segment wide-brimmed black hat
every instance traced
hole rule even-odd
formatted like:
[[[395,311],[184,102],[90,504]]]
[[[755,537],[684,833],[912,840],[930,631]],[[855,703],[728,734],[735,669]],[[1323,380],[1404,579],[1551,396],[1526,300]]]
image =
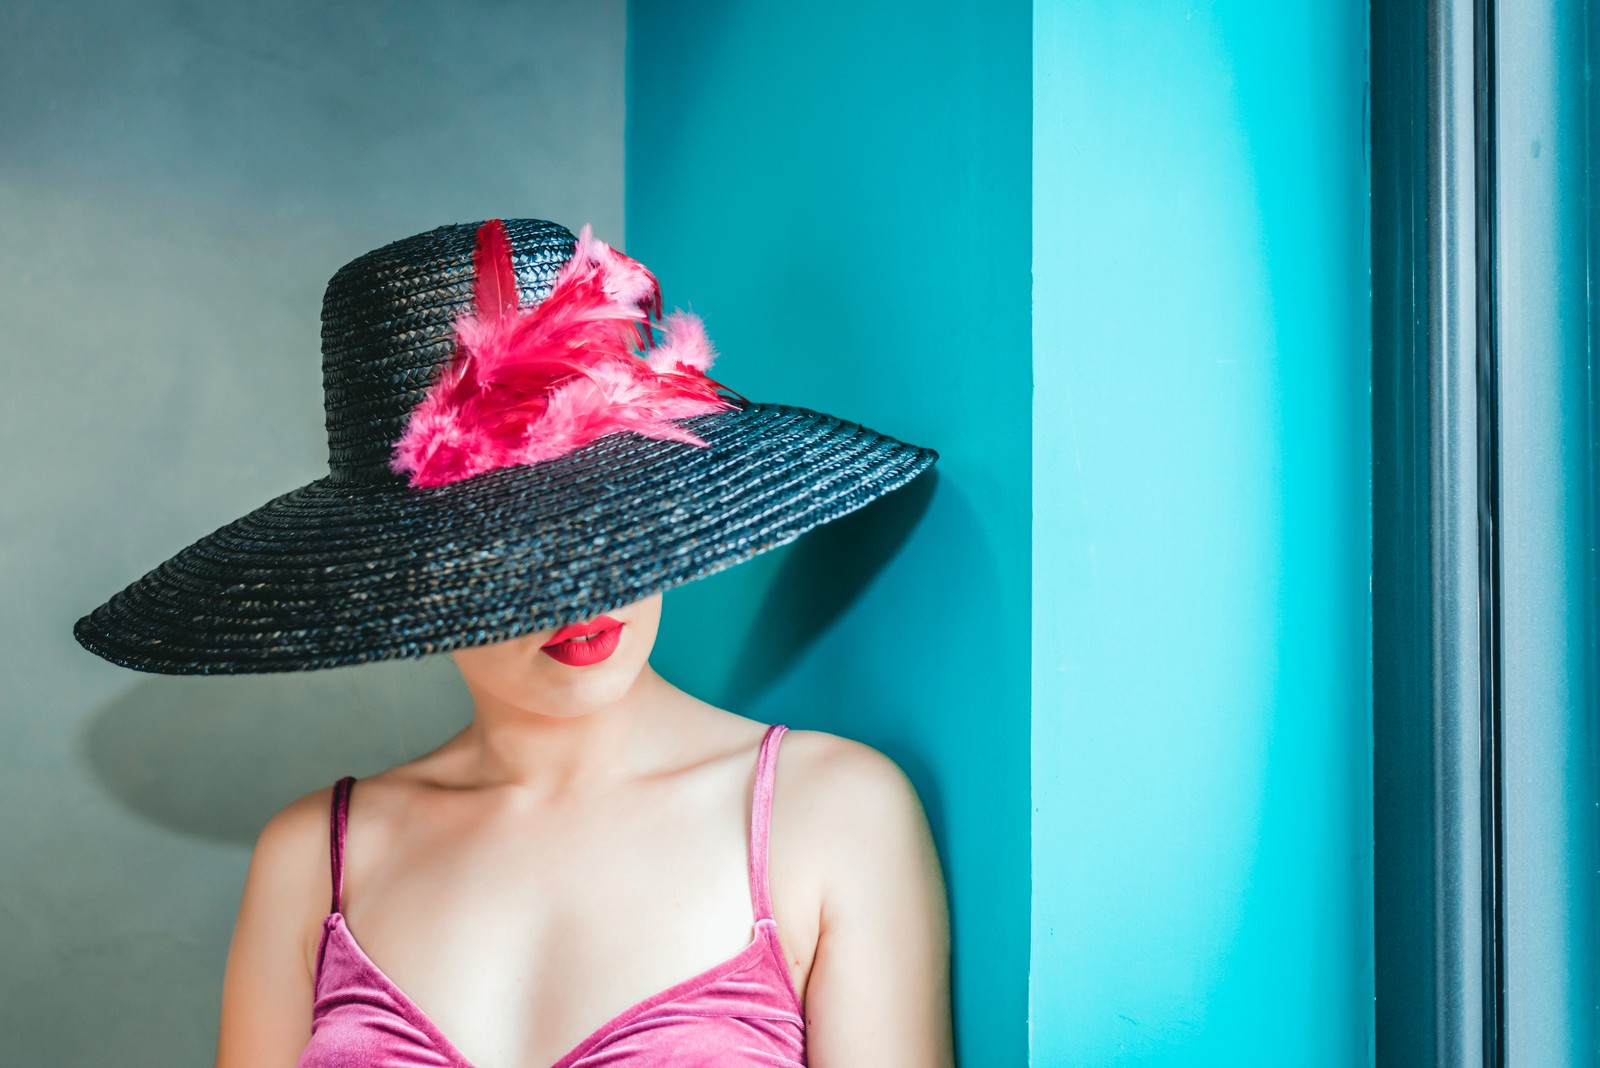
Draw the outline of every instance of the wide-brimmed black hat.
[[[546,459],[508,463],[428,486],[395,460],[403,436],[416,433],[415,409],[433,403],[461,358],[462,318],[483,301],[482,238],[489,223],[443,226],[363,255],[334,274],[323,301],[322,358],[330,455],[328,475],[285,493],[177,553],[75,623],[74,636],[89,651],[128,668],[170,674],[252,673],[326,668],[486,644],[586,619],[754,557],[903,485],[934,463],[937,454],[832,416],[797,407],[732,400],[672,422],[686,441],[616,430]],[[492,221],[509,242],[510,308],[538,308],[581,248],[566,228],[541,220]],[[568,336],[567,351],[586,351]]]

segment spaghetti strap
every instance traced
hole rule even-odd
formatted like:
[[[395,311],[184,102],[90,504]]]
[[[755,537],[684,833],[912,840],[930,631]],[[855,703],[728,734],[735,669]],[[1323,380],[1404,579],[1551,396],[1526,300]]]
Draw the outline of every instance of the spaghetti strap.
[[[772,915],[768,874],[768,851],[771,808],[778,747],[781,738],[788,728],[780,724],[772,724],[768,729],[763,739],[758,758],[752,804],[749,859],[751,892],[756,920],[770,919]]]
[[[339,913],[341,908],[344,840],[346,835],[348,812],[348,801],[351,788],[355,780],[355,776],[345,776],[334,783],[330,813],[330,866],[332,889],[331,913]]]

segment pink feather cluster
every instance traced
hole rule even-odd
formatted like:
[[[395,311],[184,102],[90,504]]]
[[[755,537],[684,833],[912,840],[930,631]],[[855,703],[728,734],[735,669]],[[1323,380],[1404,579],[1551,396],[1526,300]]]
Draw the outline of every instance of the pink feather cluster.
[[[593,237],[590,226],[583,226],[575,251],[543,302],[520,309],[509,238],[501,220],[485,222],[476,235],[474,305],[455,321],[457,349],[451,364],[412,412],[390,464],[415,487],[439,486],[504,466],[539,462],[566,454],[610,433],[625,431],[702,446],[707,443],[674,421],[735,407],[718,392],[724,388],[706,375],[715,355],[699,317],[678,311],[661,317],[661,294],[656,278],[644,266]],[[652,320],[660,320],[661,337],[648,349]]]

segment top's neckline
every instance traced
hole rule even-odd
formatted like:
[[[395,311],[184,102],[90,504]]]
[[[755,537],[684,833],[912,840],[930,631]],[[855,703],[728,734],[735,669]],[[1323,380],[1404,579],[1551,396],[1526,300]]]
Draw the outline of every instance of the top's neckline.
[[[568,1068],[612,1033],[644,1012],[689,993],[746,965],[776,941],[776,923],[770,916],[756,919],[751,941],[734,955],[629,1006],[603,1023],[557,1060],[550,1068]],[[416,1026],[453,1062],[452,1068],[476,1068],[424,1011],[371,957],[356,938],[341,911],[332,911],[325,917],[316,984],[321,982],[327,939],[337,929],[355,953],[372,971]],[[783,957],[778,953],[776,957],[795,1015],[803,1019],[803,1011]],[[763,933],[763,924],[772,930],[770,941]]]

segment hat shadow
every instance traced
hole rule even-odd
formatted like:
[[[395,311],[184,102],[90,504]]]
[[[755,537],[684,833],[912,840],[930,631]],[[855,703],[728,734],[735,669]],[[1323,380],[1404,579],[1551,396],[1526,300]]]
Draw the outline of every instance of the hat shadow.
[[[939,471],[935,467],[871,504],[805,534],[790,546],[761,600],[760,607],[746,633],[722,692],[729,708],[744,708],[753,706],[867,589],[873,578],[888,564],[916,527],[935,494]]]
[[[95,713],[79,738],[79,753],[99,784],[129,811],[158,825],[202,839],[249,844],[272,815],[293,798],[329,785],[344,774],[369,775],[433,748],[471,720],[471,699],[452,661],[441,655],[324,670],[268,674],[191,677],[150,676]]]

